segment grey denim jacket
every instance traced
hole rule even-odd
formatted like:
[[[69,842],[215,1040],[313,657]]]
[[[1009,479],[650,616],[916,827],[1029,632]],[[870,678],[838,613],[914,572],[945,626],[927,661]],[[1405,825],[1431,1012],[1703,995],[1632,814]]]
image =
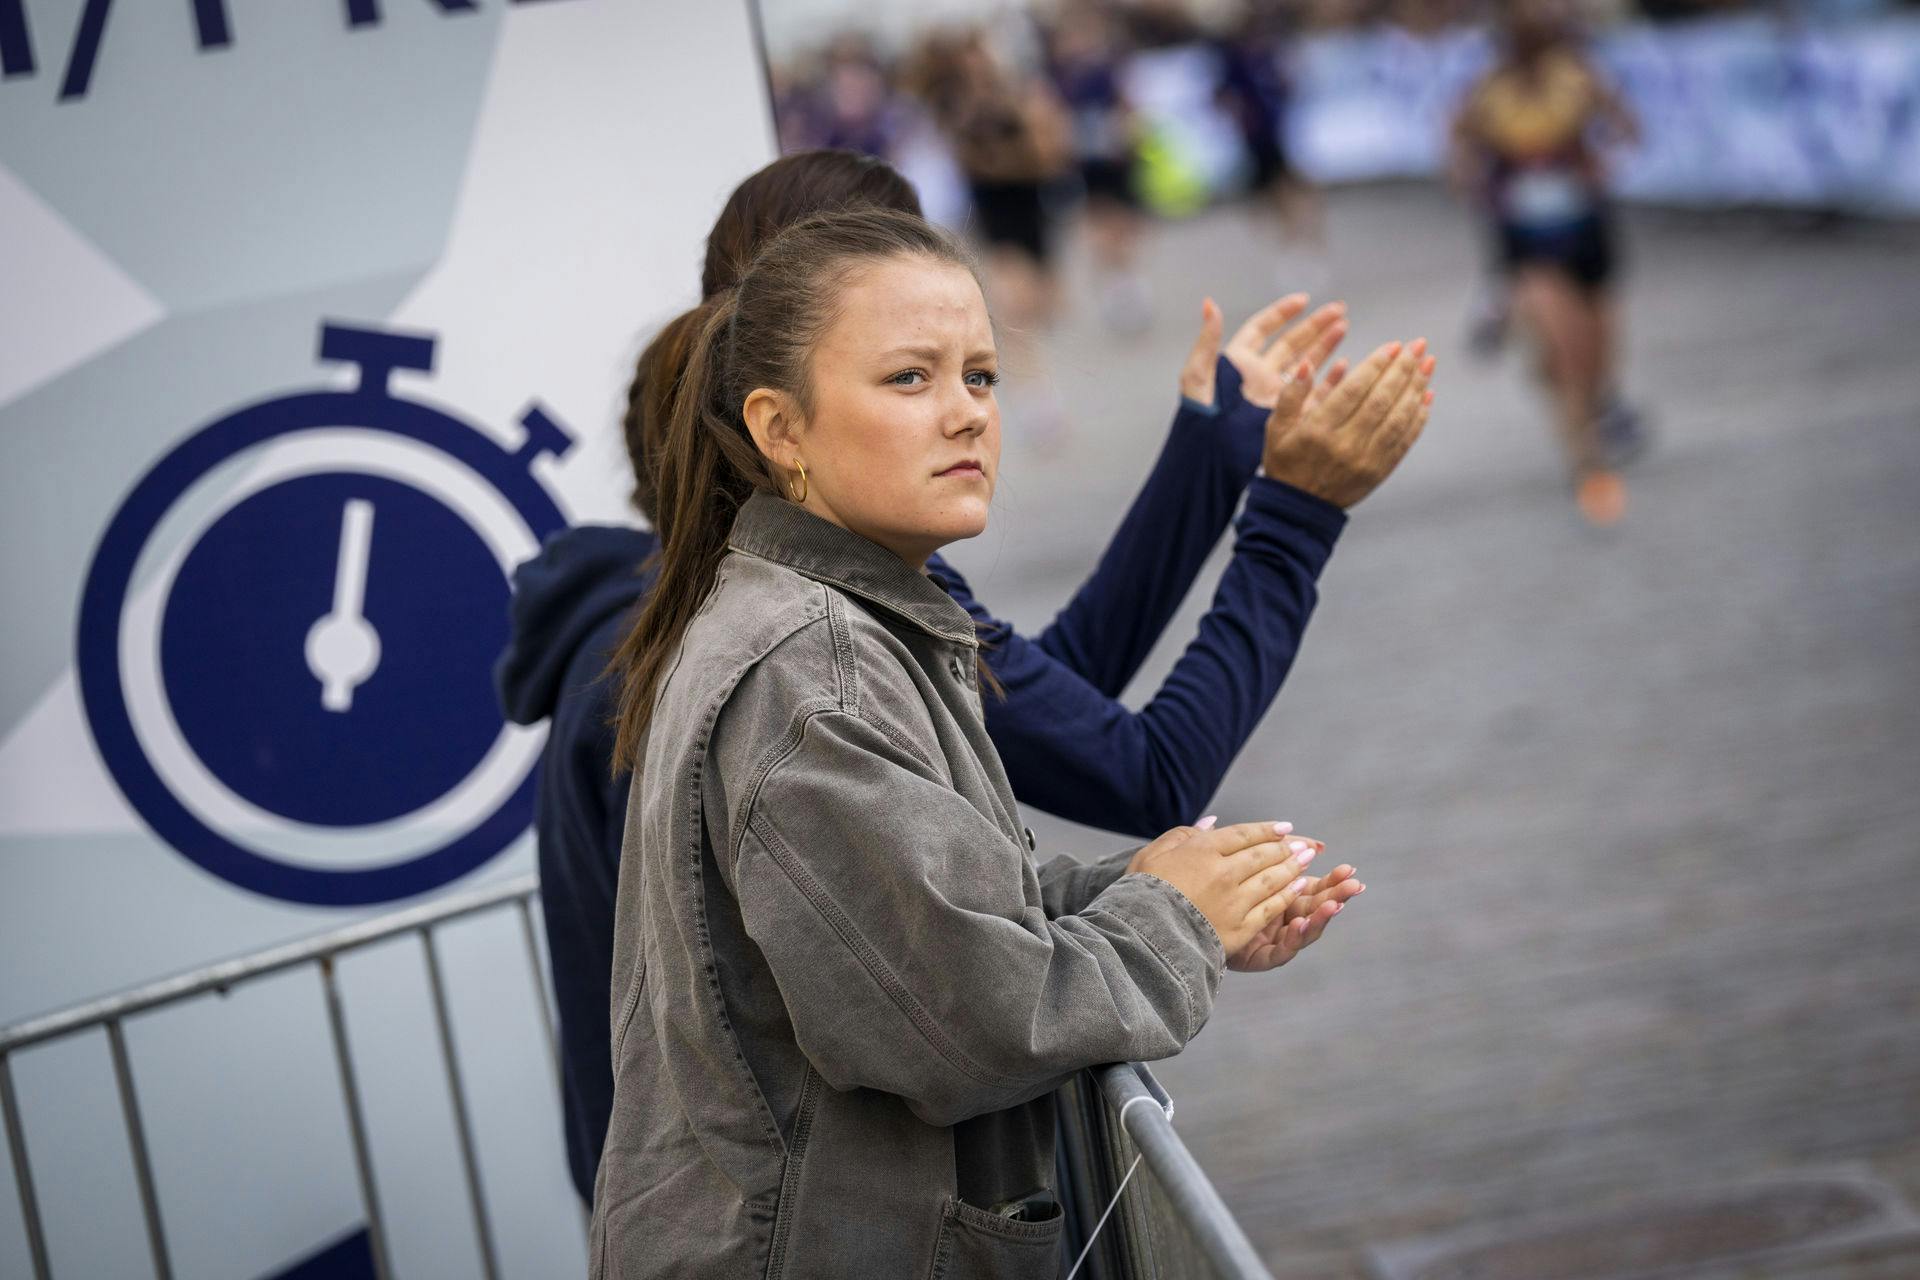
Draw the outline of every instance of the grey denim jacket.
[[[1059,1274],[1062,1220],[1020,1221],[990,1212],[993,1205],[1053,1187],[1055,1126],[1050,1092],[1081,1067],[1175,1055],[1207,1021],[1225,962],[1219,937],[1193,903],[1164,879],[1124,871],[1131,849],[1089,865],[1061,856],[1035,868],[1007,779],[983,726],[972,620],[939,586],[880,547],[768,493],[743,504],[713,586],[662,683],[632,792],[620,868],[612,1015],[615,1097],[594,1199],[589,1262],[595,1280],[678,1277],[1026,1280]]]

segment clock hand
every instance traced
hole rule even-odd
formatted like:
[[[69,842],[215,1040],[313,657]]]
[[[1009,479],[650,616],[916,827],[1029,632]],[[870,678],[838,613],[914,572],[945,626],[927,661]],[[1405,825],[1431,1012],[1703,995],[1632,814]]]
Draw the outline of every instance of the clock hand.
[[[374,507],[365,499],[349,499],[344,506],[332,610],[314,623],[307,636],[304,653],[310,670],[322,685],[322,705],[330,711],[345,712],[351,709],[353,690],[373,674],[380,660],[380,637],[363,615]]]

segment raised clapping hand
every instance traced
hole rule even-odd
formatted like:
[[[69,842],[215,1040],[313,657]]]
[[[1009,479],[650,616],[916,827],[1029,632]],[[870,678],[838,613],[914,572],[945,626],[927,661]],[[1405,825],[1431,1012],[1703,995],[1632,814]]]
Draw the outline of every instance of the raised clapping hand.
[[[1312,878],[1302,874],[1325,845],[1291,833],[1295,826],[1285,821],[1251,821],[1213,830],[1211,818],[1190,827],[1176,827],[1135,854],[1126,869],[1156,875],[1183,893],[1208,920],[1235,969],[1270,969],[1289,960],[1328,926],[1323,920],[1316,928],[1310,919],[1334,901],[1326,919],[1338,914],[1338,902],[1327,897],[1308,906],[1305,899],[1334,876]],[[1288,920],[1305,911],[1309,924],[1288,943]],[[1345,889],[1341,901],[1360,890]]]
[[[1428,385],[1436,363],[1422,338],[1410,344],[1394,342],[1383,345],[1349,372],[1337,366],[1316,386],[1312,362],[1304,359],[1294,364],[1268,419],[1263,460],[1265,474],[1347,509],[1363,499],[1387,477],[1416,441],[1427,422],[1434,396]]]
[[[1225,354],[1242,377],[1241,395],[1250,403],[1272,410],[1289,379],[1288,371],[1303,359],[1318,367],[1347,335],[1344,302],[1327,303],[1296,324],[1292,322],[1307,308],[1309,296],[1299,292],[1278,299],[1245,322],[1226,345]],[[1222,313],[1210,297],[1203,301],[1202,327],[1181,372],[1180,394],[1201,404],[1214,403],[1217,359],[1221,353]]]

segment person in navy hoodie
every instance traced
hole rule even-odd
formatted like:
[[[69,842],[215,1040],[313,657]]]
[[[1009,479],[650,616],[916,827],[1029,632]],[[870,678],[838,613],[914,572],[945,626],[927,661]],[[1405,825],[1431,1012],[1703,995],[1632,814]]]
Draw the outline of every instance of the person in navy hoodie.
[[[1039,636],[1023,636],[976,601],[963,577],[936,555],[927,570],[975,618],[987,666],[1004,693],[984,696],[985,721],[1019,800],[1073,821],[1149,839],[1198,815],[1280,688],[1316,601],[1316,583],[1352,506],[1387,476],[1413,439],[1355,438],[1309,426],[1269,439],[1266,414],[1286,380],[1323,363],[1345,334],[1344,309],[1333,303],[1300,320],[1307,298],[1292,294],[1254,316],[1220,352],[1224,322],[1210,299],[1203,306],[1202,330],[1180,376],[1180,398],[1164,449],[1089,579]],[[510,642],[495,671],[505,714],[517,724],[551,721],[537,790],[536,829],[544,915],[560,1024],[565,1132],[570,1175],[589,1203],[614,1092],[608,1014],[617,874],[631,778],[612,774],[614,689],[605,670],[649,585],[654,534],[629,527],[581,526],[559,534],[515,573]],[[709,236],[702,285],[708,299],[736,280],[760,242],[809,212],[864,203],[920,213],[912,187],[884,162],[848,151],[814,151],[783,157],[737,187]],[[702,306],[668,324],[640,356],[624,425],[636,481],[634,506],[653,519],[652,427],[667,420],[665,409]],[[1197,634],[1154,697],[1138,712],[1117,702],[1245,497],[1232,555]],[[1326,875],[1321,903],[1276,936],[1275,964],[1312,942],[1361,884],[1344,864]]]

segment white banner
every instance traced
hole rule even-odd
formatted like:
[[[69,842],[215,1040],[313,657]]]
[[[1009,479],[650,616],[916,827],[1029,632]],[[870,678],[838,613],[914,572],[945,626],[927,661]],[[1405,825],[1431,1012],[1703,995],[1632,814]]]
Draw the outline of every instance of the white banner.
[[[1627,197],[1675,203],[1816,206],[1883,214],[1920,214],[1920,19],[1896,16],[1831,27],[1788,26],[1765,16],[1617,28],[1594,43],[1593,54],[1641,120],[1644,142],[1615,155],[1615,187]],[[1304,173],[1322,182],[1436,174],[1441,170],[1449,126],[1466,89],[1493,56],[1487,33],[1469,28],[1421,38],[1396,29],[1306,37],[1292,51],[1293,109],[1287,125],[1290,147]]]
[[[0,519],[9,658],[0,689],[0,1023],[322,928],[464,880],[527,870],[536,733],[503,724],[490,674],[506,636],[507,572],[564,522],[623,519],[631,480],[617,424],[634,355],[652,327],[693,300],[705,231],[733,184],[773,156],[765,82],[744,0],[702,5],[640,0],[0,0]],[[176,1275],[271,1276],[362,1219],[323,1018],[308,976],[129,1025]],[[447,943],[460,1039],[483,1050],[469,1085],[496,1104],[477,1119],[504,1271],[539,1276],[583,1271],[579,1230],[517,925]],[[416,949],[343,963],[400,1274],[476,1274],[471,1233]],[[103,1045],[86,1036],[17,1054],[14,1064],[56,1274],[144,1275],[146,1244]],[[0,1275],[30,1274],[10,1173],[0,1170]]]

